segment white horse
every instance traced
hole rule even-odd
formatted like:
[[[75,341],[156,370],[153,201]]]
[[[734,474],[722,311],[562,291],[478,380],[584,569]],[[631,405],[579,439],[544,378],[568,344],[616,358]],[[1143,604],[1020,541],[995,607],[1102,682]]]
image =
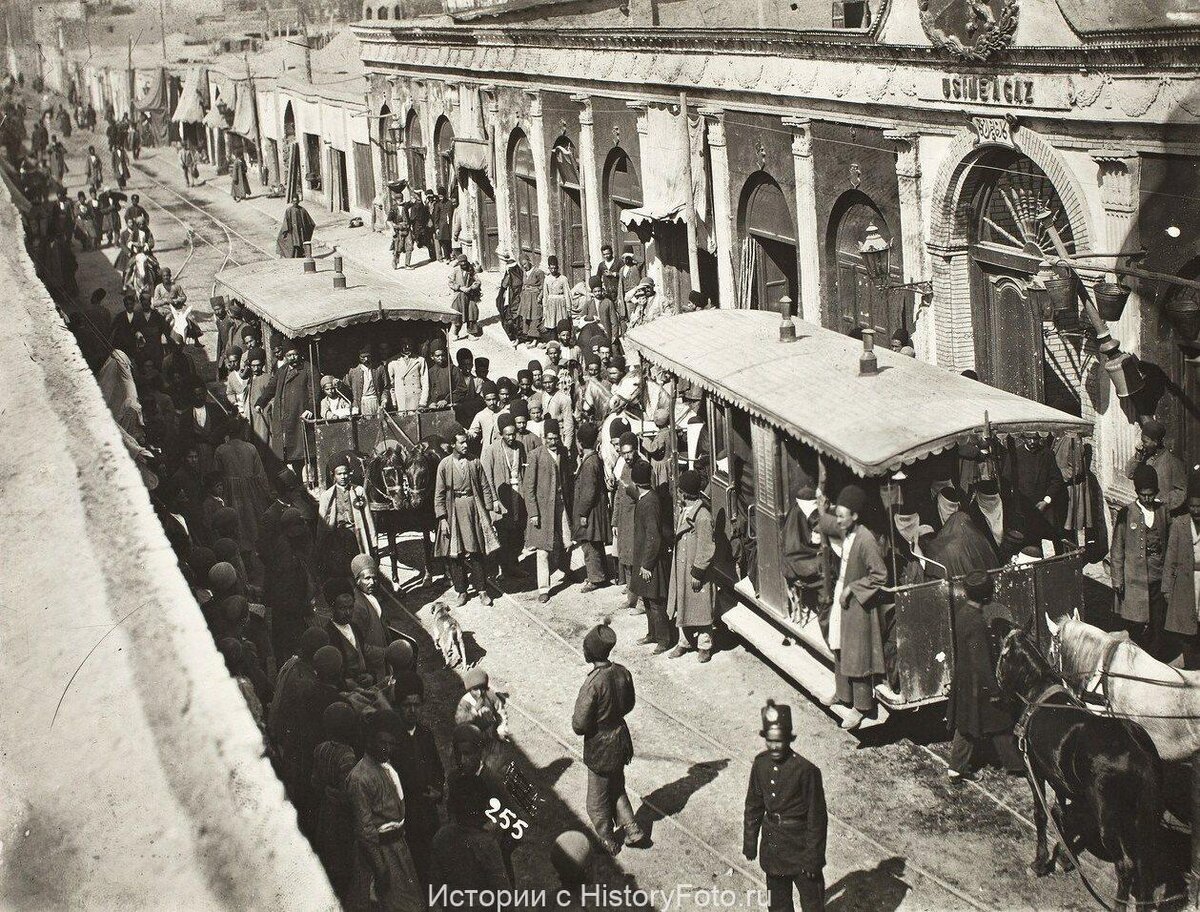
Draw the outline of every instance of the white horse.
[[[1088,703],[1099,703],[1098,712],[1109,710],[1115,715],[1127,718],[1143,726],[1164,761],[1188,760],[1200,750],[1200,672],[1182,670],[1154,659],[1122,633],[1112,634],[1069,616],[1055,620],[1046,615],[1051,637],[1050,660],[1071,688]]]

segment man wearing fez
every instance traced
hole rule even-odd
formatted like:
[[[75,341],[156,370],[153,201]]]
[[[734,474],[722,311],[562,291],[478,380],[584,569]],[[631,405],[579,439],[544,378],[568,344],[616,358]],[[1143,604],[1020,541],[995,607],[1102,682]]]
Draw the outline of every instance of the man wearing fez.
[[[976,778],[970,764],[976,747],[986,739],[990,739],[1001,762],[1010,774],[1019,775],[1025,771],[1012,734],[1013,718],[996,681],[988,634],[989,613],[996,614],[992,604],[995,584],[985,571],[974,571],[965,577],[962,583],[966,598],[954,598],[954,677],[947,707],[947,722],[953,733],[948,774],[952,782]]]
[[[358,353],[358,363],[347,372],[344,382],[351,391],[352,412],[368,417],[375,416],[386,403],[388,392],[388,372],[385,366],[374,363],[374,354],[369,343],[363,343]]]
[[[405,726],[400,716],[392,710],[381,710],[365,717],[366,749],[363,757],[352,770],[347,781],[347,789],[355,822],[356,852],[351,908],[364,909],[371,907],[371,893],[378,899],[375,908],[389,912],[423,912],[425,899],[406,839],[406,802],[399,774],[393,763],[397,761]]]
[[[623,845],[636,846],[643,842],[644,834],[636,821],[625,787],[625,767],[633,758],[633,745],[625,717],[635,706],[635,690],[632,676],[627,668],[608,659],[616,643],[616,635],[608,623],[595,626],[585,637],[583,644],[584,657],[592,666],[579,692],[572,717],[573,731],[584,738],[583,758],[588,770],[587,806],[589,817],[604,849],[614,857],[622,847],[615,837],[614,824],[623,831]]]
[[[396,759],[406,805],[406,839],[422,883],[428,885],[431,843],[440,826],[438,805],[442,797],[445,773],[432,731],[421,721],[421,710],[425,695],[424,682],[414,667],[397,673],[392,695],[392,703],[402,722],[400,746]]]
[[[1177,515],[1183,512],[1187,483],[1187,474],[1182,462],[1165,447],[1166,426],[1156,418],[1149,418],[1143,421],[1141,440],[1133,455],[1126,465],[1126,476],[1132,480],[1138,465],[1147,465],[1155,470],[1162,498],[1170,514]]]
[[[842,538],[841,562],[833,593],[828,638],[829,645],[836,657],[834,702],[848,708],[841,725],[843,729],[853,729],[875,711],[874,683],[876,677],[885,673],[882,627],[878,602],[879,589],[887,585],[887,569],[873,531],[860,523],[866,508],[866,493],[861,487],[851,484],[845,486],[838,495],[835,519]]]
[[[793,912],[793,886],[798,890],[802,912],[823,912],[825,905],[824,869],[828,819],[821,772],[815,765],[792,750],[793,733],[790,707],[769,701],[762,711],[762,735],[767,747],[753,761],[745,803],[743,855],[750,861],[758,857],[766,878],[771,912]]]
[[[672,566],[666,610],[680,632],[678,642],[668,657],[677,659],[689,652],[698,650],[698,661],[704,663],[710,661],[712,649],[713,595],[709,572],[715,551],[712,513],[702,494],[702,478],[696,471],[688,470],[679,475],[678,486],[685,503],[676,523]]]

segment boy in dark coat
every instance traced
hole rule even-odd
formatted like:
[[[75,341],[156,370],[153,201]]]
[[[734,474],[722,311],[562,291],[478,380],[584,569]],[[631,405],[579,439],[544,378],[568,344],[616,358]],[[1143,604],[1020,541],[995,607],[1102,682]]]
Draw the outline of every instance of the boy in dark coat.
[[[595,449],[598,436],[598,428],[589,422],[578,427],[576,436],[581,456],[575,479],[573,506],[575,521],[574,538],[581,546],[587,578],[580,591],[586,593],[608,584],[605,562],[605,546],[610,538],[611,526],[608,508],[607,488],[603,464]]]
[[[609,661],[609,656],[616,643],[616,634],[606,623],[593,628],[585,637],[583,647],[585,659],[593,665],[579,692],[572,717],[572,726],[575,733],[584,737],[584,762],[588,769],[587,807],[590,819],[605,850],[615,856],[622,846],[614,838],[614,824],[623,829],[624,845],[635,846],[643,841],[644,835],[634,816],[625,788],[625,767],[633,758],[633,745],[625,717],[635,706],[635,691],[632,676],[624,666]]]
[[[1166,505],[1158,499],[1160,487],[1156,471],[1151,465],[1143,464],[1134,469],[1133,478],[1137,499],[1119,511],[1114,522],[1110,561],[1111,578],[1117,599],[1119,613],[1134,640],[1149,651],[1153,652],[1163,629],[1165,603],[1162,594],[1163,567],[1168,535],[1169,514]]]
[[[793,885],[799,893],[802,912],[824,912],[824,872],[828,821],[821,771],[814,765],[790,749],[793,739],[790,707],[769,701],[762,712],[763,727],[760,733],[766,742],[766,748],[753,762],[745,804],[743,854],[749,861],[759,857],[770,895],[769,908],[774,912],[793,912]]]
[[[1019,775],[1025,771],[1012,734],[1013,719],[996,682],[988,635],[988,612],[994,593],[993,581],[986,572],[976,571],[967,575],[963,581],[966,597],[954,599],[954,671],[947,709],[947,721],[954,734],[949,763],[949,778],[954,782],[975,778],[971,765],[972,756],[979,743],[990,738],[1001,762],[1010,774]]]
[[[666,614],[666,600],[669,584],[668,545],[664,538],[660,499],[651,488],[652,476],[651,465],[643,460],[633,464],[629,475],[637,490],[637,500],[633,509],[633,546],[629,561],[633,571],[629,584],[630,597],[644,601],[649,632],[637,644],[654,646],[655,655],[671,650],[672,627]]]

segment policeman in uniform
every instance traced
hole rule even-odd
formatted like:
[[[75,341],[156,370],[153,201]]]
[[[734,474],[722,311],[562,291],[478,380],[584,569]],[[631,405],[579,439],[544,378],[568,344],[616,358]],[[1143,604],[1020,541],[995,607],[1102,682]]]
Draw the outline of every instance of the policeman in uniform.
[[[760,733],[767,746],[753,761],[744,813],[744,856],[751,861],[759,855],[761,830],[761,865],[766,875],[770,912],[793,912],[792,884],[799,892],[802,912],[824,912],[824,873],[827,828],[827,812],[820,769],[790,749],[793,738],[790,707],[769,701],[762,711],[763,728]]]

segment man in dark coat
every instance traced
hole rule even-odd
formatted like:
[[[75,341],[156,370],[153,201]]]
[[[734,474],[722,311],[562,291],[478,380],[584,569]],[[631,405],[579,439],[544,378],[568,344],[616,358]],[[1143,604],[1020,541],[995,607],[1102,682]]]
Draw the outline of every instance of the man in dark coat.
[[[312,239],[315,223],[312,217],[300,203],[298,199],[294,199],[285,212],[283,223],[278,236],[277,245],[280,257],[297,258],[304,256],[304,244]]]
[[[1146,463],[1136,467],[1133,478],[1137,499],[1120,510],[1114,520],[1112,544],[1109,557],[1111,578],[1117,599],[1118,612],[1136,643],[1153,653],[1158,651],[1164,626],[1166,604],[1162,592],[1163,572],[1169,532],[1169,515],[1167,507],[1159,498],[1159,482],[1154,468]]]
[[[605,546],[610,539],[611,529],[608,506],[607,488],[603,464],[596,450],[598,430],[594,424],[584,423],[578,428],[576,436],[581,455],[575,478],[573,509],[575,520],[574,539],[579,543],[583,556],[587,578],[580,591],[586,593],[608,584],[605,556]]]
[[[753,761],[745,803],[743,855],[749,860],[759,859],[767,880],[770,912],[793,912],[793,887],[799,892],[802,912],[823,912],[825,906],[823,869],[825,865],[828,817],[821,772],[815,765],[790,749],[793,738],[790,707],[769,701],[762,712],[763,727],[760,733],[766,742],[766,748]]]
[[[1002,474],[1008,481],[1026,518],[1026,538],[1031,541],[1050,540],[1058,547],[1062,536],[1062,526],[1067,504],[1066,484],[1052,449],[1046,442],[1035,438],[1010,445],[1006,455]]]
[[[781,535],[781,569],[789,589],[789,610],[792,620],[805,623],[809,614],[816,613],[824,620],[827,616],[831,593],[831,580],[828,553],[822,533],[822,514],[819,508],[814,485],[806,482],[796,493],[795,498],[786,515]]]
[[[1154,417],[1143,421],[1141,441],[1126,466],[1126,476],[1132,480],[1138,465],[1147,465],[1155,470],[1162,499],[1171,515],[1181,515],[1184,511],[1184,501],[1186,493],[1187,474],[1183,464],[1165,445],[1166,426]]]
[[[354,584],[346,577],[334,577],[324,582],[323,593],[331,616],[325,627],[331,645],[338,649],[343,659],[343,677],[352,684],[370,678],[366,653],[366,632],[354,622]]]
[[[643,842],[644,835],[634,816],[632,807],[625,791],[625,767],[633,758],[633,745],[625,717],[635,706],[635,690],[632,676],[627,668],[608,659],[616,643],[616,633],[605,623],[593,628],[585,637],[583,645],[584,658],[593,665],[579,692],[572,717],[572,727],[576,734],[584,737],[583,760],[588,769],[587,809],[593,826],[605,850],[615,857],[621,847],[614,834],[614,823],[623,830],[624,845],[637,846]]]
[[[1172,662],[1182,653],[1185,669],[1195,669],[1199,658],[1197,637],[1200,602],[1197,597],[1196,571],[1200,569],[1197,546],[1200,541],[1200,475],[1193,472],[1188,481],[1187,513],[1171,521],[1162,579],[1162,593],[1167,606],[1166,613],[1163,659]]]
[[[424,696],[424,683],[418,672],[410,668],[397,676],[392,695],[392,702],[403,723],[396,768],[403,787],[407,813],[406,839],[422,883],[429,885],[430,850],[433,839],[440,826],[438,805],[442,797],[445,772],[432,732],[420,719]]]
[[[990,738],[1001,762],[1010,774],[1019,775],[1025,771],[1012,734],[1013,719],[996,681],[989,643],[987,613],[997,615],[991,604],[995,589],[991,578],[985,571],[973,571],[962,580],[966,598],[954,598],[954,665],[952,686],[947,707],[947,722],[953,733],[949,765],[950,781],[976,778],[970,766],[973,754],[980,742]]]
[[[287,343],[284,348],[285,364],[275,373],[275,385],[264,390],[254,405],[261,412],[270,406],[269,419],[272,450],[278,458],[288,463],[299,474],[302,470],[306,456],[304,420],[311,418],[314,393],[312,373],[309,365],[301,363],[299,348],[293,343]]]
[[[372,555],[360,553],[350,561],[350,571],[355,583],[355,599],[353,617],[354,627],[364,633],[364,641],[361,646],[368,669],[378,682],[385,677],[384,655],[393,638],[389,628],[406,612],[398,600],[387,591],[382,581],[378,563]]]
[[[633,571],[629,584],[630,598],[643,600],[648,622],[648,634],[638,641],[638,645],[654,645],[654,655],[666,652],[672,648],[672,627],[666,614],[666,599],[669,587],[668,545],[664,537],[660,498],[652,488],[651,467],[647,461],[637,461],[630,468],[631,481],[637,490],[637,500],[633,509],[633,546],[629,561]]]
[[[524,538],[527,516],[522,490],[522,483],[527,463],[527,451],[525,445],[518,439],[515,421],[511,415],[501,414],[496,422],[500,437],[484,447],[480,459],[480,465],[504,512],[494,525],[501,544],[498,556],[501,572],[506,579],[520,579],[526,577],[517,564],[524,547]]]
[[[528,518],[525,533],[525,547],[536,550],[536,565],[539,603],[548,602],[554,572],[557,568],[569,573],[567,550],[570,540],[570,500],[572,492],[573,456],[561,444],[558,423],[549,418],[544,425],[544,445],[527,454],[527,464],[522,483],[522,494]]]

